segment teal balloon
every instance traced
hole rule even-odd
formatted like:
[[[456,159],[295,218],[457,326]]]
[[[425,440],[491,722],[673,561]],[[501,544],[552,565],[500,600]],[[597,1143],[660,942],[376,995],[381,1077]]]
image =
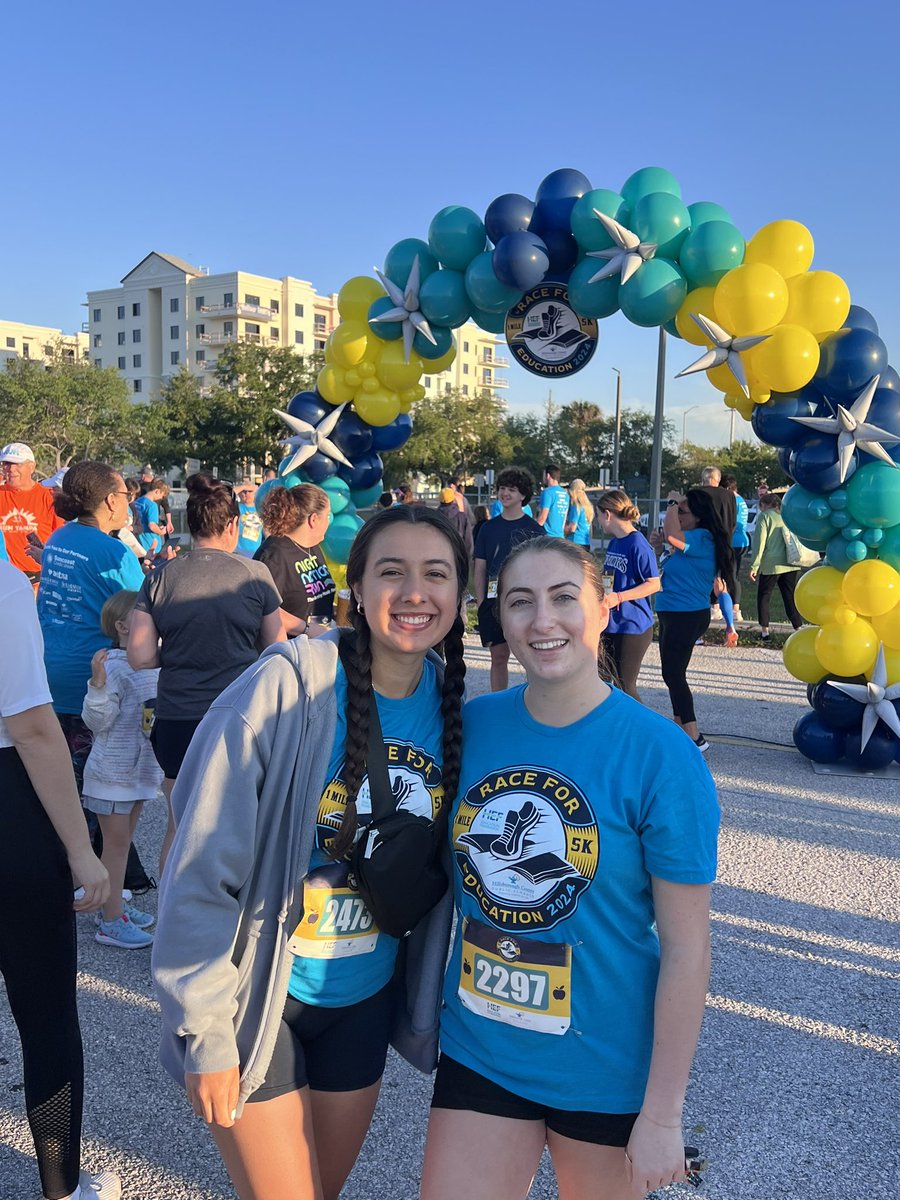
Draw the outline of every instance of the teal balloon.
[[[881,462],[871,462],[859,468],[847,484],[848,510],[857,523],[863,526],[879,528],[888,528],[900,523],[900,469]]]
[[[820,497],[810,502],[809,509],[811,514],[816,517],[824,519],[831,518],[834,526],[839,527],[838,521],[831,517],[831,509],[826,499]]]
[[[642,242],[652,243],[657,246],[657,256],[676,261],[681,246],[690,231],[690,216],[688,210],[679,197],[668,192],[654,192],[643,196],[632,206],[630,227]]]
[[[787,491],[782,500],[781,513],[784,524],[806,544],[820,551],[834,535],[834,529],[831,522],[830,515],[825,517],[817,516],[811,506],[820,497],[796,484]]]
[[[366,489],[355,489],[350,492],[350,497],[353,504],[357,509],[365,508],[370,506],[378,500],[384,489],[383,480],[379,480],[377,483]]]
[[[674,319],[672,319],[663,323],[662,328],[671,336],[683,341],[682,336],[678,330]]]
[[[866,556],[866,549],[861,541],[848,541],[839,535],[829,540],[825,549],[825,563],[845,573],[855,562],[862,561]]]
[[[463,272],[475,256],[486,249],[486,233],[484,224],[478,214],[466,207],[453,205],[444,208],[435,215],[429,227],[428,242],[431,252],[446,267]]]
[[[585,258],[573,268],[568,283],[568,297],[570,303],[577,313],[585,317],[602,318],[610,316],[619,309],[619,281],[617,276],[605,279],[592,284],[587,281],[603,267],[603,260]]]
[[[413,351],[425,360],[440,358],[449,350],[453,342],[452,334],[448,328],[437,325],[431,325],[431,333],[435,340],[434,345],[420,332],[416,333],[413,342]]]
[[[861,539],[868,548],[875,548],[881,545],[885,536],[885,531],[880,528],[871,528],[863,530]]]
[[[691,219],[691,227],[695,228],[704,223],[711,221],[722,221],[726,223],[733,224],[732,218],[728,212],[717,203],[703,201],[693,203],[687,206]]]
[[[845,540],[850,541],[860,540],[863,533],[863,528],[858,525],[847,525],[841,528],[841,535]],[[834,525],[834,520],[831,521]]]
[[[261,512],[262,503],[266,496],[273,488],[284,487],[285,484],[282,478],[278,478],[264,482],[258,488],[254,497],[254,503],[258,513]]]
[[[827,496],[827,502],[831,509],[835,511],[841,511],[847,508],[847,490],[843,488],[837,488]]]
[[[323,481],[318,486],[328,494],[332,513],[336,515],[344,511],[351,502],[351,495],[349,487],[343,479],[336,475]]]
[[[640,169],[632,174],[621,188],[621,194],[627,205],[633,210],[638,201],[645,195],[658,192],[667,192],[681,199],[682,194],[680,185],[674,175],[662,168],[654,167],[648,167]]]
[[[885,530],[883,538],[878,548],[878,557],[900,572],[900,523]]]
[[[654,258],[644,263],[626,283],[619,286],[618,295],[621,311],[634,324],[645,327],[659,326],[674,318],[685,298],[688,288],[684,275],[674,263],[664,258]]]
[[[420,309],[428,321],[442,326],[457,327],[470,318],[471,308],[465,286],[465,278],[463,272],[455,269],[443,269],[430,274],[420,287],[419,298]]]
[[[814,515],[824,517],[830,517],[831,523],[835,529],[841,530],[850,526],[850,515],[845,511],[836,511],[831,514],[831,510],[824,512],[819,511],[820,506],[816,506],[814,510]]]
[[[593,210],[596,209],[622,223],[626,207],[624,199],[620,194],[607,189],[596,189],[587,193],[575,202],[571,215],[571,231],[583,251],[595,251],[612,248],[614,242]]]
[[[425,242],[420,239],[408,238],[396,243],[388,252],[384,263],[383,272],[385,276],[402,289],[406,287],[415,257],[419,257],[420,282],[439,268],[438,260]]]
[[[396,340],[402,337],[402,323],[398,321],[375,321],[376,317],[396,307],[390,297],[383,296],[375,300],[370,306],[368,312],[369,327],[376,336],[383,340]]]
[[[327,557],[333,562],[339,564],[346,564],[353,541],[358,531],[365,523],[353,512],[345,511],[334,516],[324,540],[323,545]]]
[[[505,333],[506,310],[499,312],[487,312],[480,309],[472,308],[472,319],[479,327],[488,332],[496,334],[501,334]]]
[[[730,223],[712,219],[691,230],[682,242],[679,254],[679,263],[689,282],[691,289],[701,286],[712,286],[729,271],[743,262],[745,250],[745,242],[739,231]]]
[[[491,251],[484,251],[476,256],[468,266],[465,276],[466,291],[473,307],[489,312],[499,313],[508,311],[521,297],[522,293],[501,283],[493,271]]]

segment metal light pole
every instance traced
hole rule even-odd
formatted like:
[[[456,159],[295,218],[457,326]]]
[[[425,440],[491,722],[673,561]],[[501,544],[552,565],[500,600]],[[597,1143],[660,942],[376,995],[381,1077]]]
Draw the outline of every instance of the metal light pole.
[[[685,453],[686,431],[686,419],[688,414],[701,406],[697,405],[693,405],[683,410],[683,427],[681,449],[681,458],[683,462]]]
[[[612,367],[617,376],[615,412],[615,418],[611,484],[616,487],[620,486],[620,453],[621,431],[621,372],[618,368]]]
[[[651,459],[650,494],[650,509],[648,530],[656,530],[659,522],[659,504],[661,485],[665,391],[666,331],[661,326],[659,332],[653,444]]]

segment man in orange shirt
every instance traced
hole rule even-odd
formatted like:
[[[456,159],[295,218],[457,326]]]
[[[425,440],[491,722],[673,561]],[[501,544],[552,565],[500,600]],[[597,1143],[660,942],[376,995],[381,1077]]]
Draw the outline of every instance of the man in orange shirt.
[[[44,543],[53,531],[64,523],[55,513],[53,491],[43,487],[34,481],[35,460],[32,450],[24,443],[12,442],[0,449],[0,530],[3,534],[11,563],[36,583],[40,577],[40,566],[28,553],[28,534],[35,534]]]

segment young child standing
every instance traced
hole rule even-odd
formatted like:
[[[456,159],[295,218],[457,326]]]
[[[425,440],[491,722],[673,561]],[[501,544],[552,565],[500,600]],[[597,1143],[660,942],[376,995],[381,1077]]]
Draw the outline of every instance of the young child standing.
[[[97,816],[103,836],[102,861],[110,876],[110,897],[98,916],[97,942],[127,949],[149,947],[154,939],[148,928],[155,918],[129,903],[123,903],[122,891],[129,848],[144,800],[155,798],[163,778],[148,737],[157,690],[158,669],[133,670],[128,663],[125,648],[137,592],[122,589],[107,600],[101,612],[101,627],[113,644],[111,649],[97,651],[92,658],[92,672],[81,716],[95,736],[85,767],[83,805]]]

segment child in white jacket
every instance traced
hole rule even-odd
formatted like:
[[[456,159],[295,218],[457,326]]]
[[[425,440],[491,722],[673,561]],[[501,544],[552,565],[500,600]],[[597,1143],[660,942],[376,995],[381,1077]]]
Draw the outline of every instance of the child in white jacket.
[[[147,931],[155,918],[132,905],[123,903],[122,891],[129,848],[144,800],[156,798],[163,777],[149,740],[159,669],[133,670],[129,665],[123,644],[127,643],[130,619],[138,593],[124,589],[108,599],[101,610],[101,627],[113,644],[111,649],[97,651],[92,660],[92,672],[81,716],[95,736],[84,770],[83,806],[97,815],[103,837],[102,861],[110,875],[110,897],[98,915],[97,942],[129,949],[150,946],[154,936]]]

